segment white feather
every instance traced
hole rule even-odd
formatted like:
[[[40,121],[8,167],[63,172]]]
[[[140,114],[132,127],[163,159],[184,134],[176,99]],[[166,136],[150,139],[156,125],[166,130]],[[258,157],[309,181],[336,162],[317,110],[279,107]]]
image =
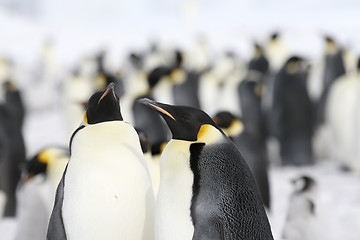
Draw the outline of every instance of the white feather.
[[[155,221],[155,236],[157,240],[175,240],[192,239],[194,229],[190,215],[190,209],[192,193],[193,178],[193,174],[190,168],[190,153],[189,149],[191,142],[176,140],[171,140],[164,149],[160,159],[160,170],[161,174],[159,191],[157,199]]]
[[[140,146],[136,131],[128,124],[124,122],[114,121],[87,126],[75,135],[72,145],[72,154],[65,177],[64,200],[62,210],[65,228],[68,239],[85,240],[98,239],[126,239],[130,240],[153,239],[153,217],[154,197],[149,174]]]

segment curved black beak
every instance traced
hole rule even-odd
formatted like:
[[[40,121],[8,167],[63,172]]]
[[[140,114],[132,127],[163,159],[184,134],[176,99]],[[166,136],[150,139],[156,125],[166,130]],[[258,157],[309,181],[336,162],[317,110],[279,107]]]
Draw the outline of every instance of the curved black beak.
[[[175,121],[177,120],[166,110],[165,109],[168,105],[156,102],[156,101],[151,100],[147,98],[141,98],[143,99],[138,99],[137,101],[156,110],[161,113],[169,117]]]
[[[100,98],[98,102],[98,105],[101,101],[101,100],[111,92],[112,92],[113,95],[116,100],[117,100],[115,93],[115,83],[111,82],[106,89]]]

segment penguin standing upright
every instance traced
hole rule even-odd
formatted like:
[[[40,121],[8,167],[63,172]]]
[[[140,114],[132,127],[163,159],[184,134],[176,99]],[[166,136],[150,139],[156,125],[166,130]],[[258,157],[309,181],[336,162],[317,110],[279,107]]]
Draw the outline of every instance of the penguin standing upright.
[[[280,143],[280,151],[282,163],[284,165],[295,165],[297,166],[313,164],[314,163],[312,146],[313,124],[313,111],[311,102],[306,88],[307,72],[302,58],[295,56],[288,60],[280,72],[276,75],[276,79],[274,89],[274,100],[272,117],[275,135],[278,139]]]
[[[343,168],[346,169],[358,172],[360,171],[359,150],[360,108],[360,58],[358,61],[358,68],[356,72],[346,74],[345,76],[341,77],[334,83],[329,91],[325,116],[331,135],[330,151],[332,158],[340,162]]]
[[[70,141],[70,159],[58,188],[54,207],[50,221],[47,236],[48,240],[65,239],[144,239],[153,239],[153,219],[154,197],[149,174],[141,149],[138,136],[134,128],[123,120],[120,110],[119,99],[114,90],[114,84],[109,84],[108,88],[101,92],[95,92],[89,100],[83,123],[74,133]]]
[[[263,55],[268,61],[268,73],[264,80],[264,86],[265,90],[264,95],[262,99],[262,106],[265,113],[265,118],[267,123],[267,127],[270,135],[273,136],[275,135],[274,130],[272,124],[273,113],[272,112],[272,107],[274,103],[274,87],[276,74],[279,72],[289,57],[289,50],[285,43],[281,40],[281,36],[279,32],[275,32],[271,34],[271,35],[268,41],[264,46],[264,49],[258,49],[255,52],[255,59],[258,51],[259,50],[259,56]]]
[[[23,177],[19,184],[17,191],[17,212],[16,216],[17,222],[17,228],[14,240],[29,240],[27,239],[37,240],[46,239],[46,233],[55,197],[55,190],[60,181],[69,158],[68,149],[60,147],[47,147],[43,149],[25,164],[25,168],[23,171]],[[56,187],[54,187],[54,182],[56,182]]]
[[[283,231],[282,235],[282,239],[289,240],[300,240],[323,239],[319,235],[317,228],[318,227],[315,216],[315,202],[314,200],[316,187],[316,183],[314,179],[309,176],[305,175],[292,180],[295,189],[291,195],[290,200],[286,221]]]
[[[256,184],[246,163],[238,149],[223,133],[206,113],[194,108],[182,106],[172,106],[152,101],[148,99],[141,99],[140,102],[158,111],[165,120],[171,131],[173,136],[163,151],[160,162],[161,179],[157,203],[155,222],[155,238],[161,240],[170,239],[230,239],[273,239],[269,223]]]
[[[183,53],[178,50],[175,53],[176,59],[175,66],[170,75],[175,83],[172,90],[174,101],[173,101],[175,105],[180,105],[189,106],[197,108],[200,108],[200,104],[198,96],[198,91],[199,83],[198,85],[199,78],[201,73],[195,71],[191,71],[185,72],[182,66],[183,58]]]
[[[323,87],[322,92],[318,101],[316,105],[316,125],[320,125],[324,123],[325,119],[325,112],[327,101],[328,94],[332,85],[341,75],[345,74],[345,67],[343,57],[343,51],[337,44],[333,38],[326,36],[325,39],[326,43],[325,54],[325,60],[323,80]]]
[[[21,93],[10,80],[4,83],[5,95],[5,115],[4,113],[5,122],[6,144],[7,148],[5,151],[6,156],[5,160],[0,167],[0,184],[6,195],[6,202],[4,212],[4,216],[15,216],[16,212],[16,189],[21,176],[21,171],[20,167],[25,161],[26,150],[22,130],[23,122],[25,114],[25,109],[22,100]]]
[[[46,231],[50,216],[53,203],[52,199],[54,199],[54,192],[52,192],[51,187],[46,175],[47,163],[40,158],[41,153],[39,153],[26,163],[26,167],[23,173],[23,178],[19,185],[17,193],[17,212],[16,216],[17,222],[17,229],[15,237],[15,240],[38,239],[46,239]]]

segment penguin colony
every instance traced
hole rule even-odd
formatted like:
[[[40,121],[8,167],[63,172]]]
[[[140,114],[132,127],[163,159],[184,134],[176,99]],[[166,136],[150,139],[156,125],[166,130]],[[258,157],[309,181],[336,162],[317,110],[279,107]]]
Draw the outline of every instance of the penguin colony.
[[[342,48],[333,37],[324,36],[324,56],[317,66],[301,56],[291,55],[283,43],[279,33],[273,33],[265,44],[254,43],[252,59],[245,65],[234,52],[228,52],[214,60],[210,58],[210,52],[204,39],[199,40],[191,53],[178,49],[165,49],[155,43],[146,51],[131,52],[120,70],[113,70],[108,64],[106,51],[102,50],[96,56],[86,57],[68,75],[66,81],[59,83],[52,43],[48,41],[44,46],[42,68],[31,83],[33,91],[22,94],[13,78],[12,65],[8,59],[0,59],[0,214],[4,217],[17,217],[19,226],[15,239],[68,239],[274,239],[268,217],[272,212],[270,166],[313,166],[323,156],[336,160],[340,170],[360,172],[360,123],[359,61]],[[60,103],[64,119],[64,132],[70,141],[69,148],[48,144],[38,149],[26,152],[22,129],[25,113],[34,112],[39,114],[52,108],[56,102]],[[291,233],[305,231],[295,224],[304,212],[299,213],[297,203],[303,201],[310,217],[316,207],[315,201],[302,200],[306,187],[293,193],[290,201],[289,214],[282,235],[283,239],[293,239]],[[276,141],[279,145],[278,155],[274,158],[269,141]],[[315,90],[313,81],[316,75],[321,88]],[[32,94],[42,96],[42,101],[33,101]],[[304,176],[299,180],[308,183]],[[38,224],[33,227],[34,218]]]

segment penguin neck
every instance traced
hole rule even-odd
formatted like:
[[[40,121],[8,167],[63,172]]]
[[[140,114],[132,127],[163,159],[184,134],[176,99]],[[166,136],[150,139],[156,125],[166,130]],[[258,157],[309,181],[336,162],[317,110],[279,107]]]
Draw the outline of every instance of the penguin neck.
[[[86,147],[88,150],[87,152],[90,156],[94,154],[99,154],[102,152],[111,151],[115,148],[121,144],[125,144],[128,146],[136,146],[136,151],[141,153],[141,149],[140,144],[137,137],[136,131],[127,123],[123,121],[111,121],[107,122],[103,122],[101,123],[88,125],[77,133],[76,134],[71,145],[72,153],[72,157],[78,154],[83,155],[84,152],[82,147]]]

